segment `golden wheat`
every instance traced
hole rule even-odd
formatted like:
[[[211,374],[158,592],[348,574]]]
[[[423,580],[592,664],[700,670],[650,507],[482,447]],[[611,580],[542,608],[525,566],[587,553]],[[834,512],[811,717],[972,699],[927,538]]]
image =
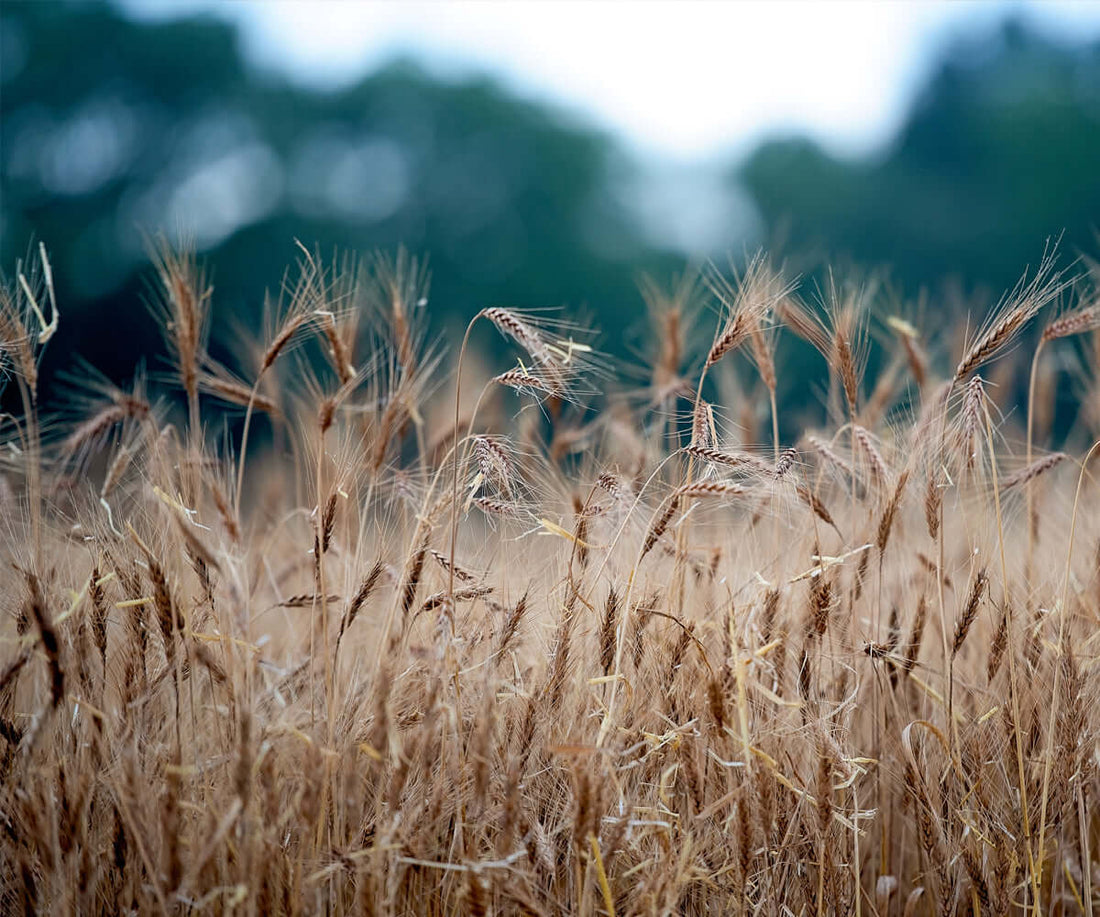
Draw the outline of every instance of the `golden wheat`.
[[[580,330],[495,306],[477,314],[520,351],[490,370],[471,324],[450,377],[423,344],[427,273],[405,254],[331,266],[304,249],[288,302],[238,368],[216,364],[206,351],[214,298],[194,257],[161,247],[156,260],[179,393],[118,389],[90,375],[81,408],[42,422],[37,361],[59,318],[47,262],[0,295],[0,356],[23,410],[4,424],[0,495],[5,613],[0,631],[0,906],[29,913],[714,914],[1090,914],[1099,902],[1100,791],[1096,621],[1100,620],[1100,504],[1089,464],[1097,414],[1082,409],[1057,450],[1032,456],[1032,399],[1022,419],[1008,387],[972,374],[1000,358],[993,380],[1028,367],[1006,348],[1057,295],[1076,300],[1037,334],[1037,345],[1098,333],[1091,286],[1056,271],[1050,257],[1000,303],[951,370],[944,341],[883,310],[873,285],[831,283],[825,310],[816,309],[761,255],[738,277],[706,276],[722,314],[714,334],[693,332],[707,291],[690,273],[668,293],[645,281],[657,345],[641,394],[615,386]],[[831,388],[820,405],[789,397],[779,347],[790,332],[813,343],[827,363]],[[772,441],[761,445],[750,432],[771,412]],[[1080,379],[1082,401],[1100,398],[1096,380]]]

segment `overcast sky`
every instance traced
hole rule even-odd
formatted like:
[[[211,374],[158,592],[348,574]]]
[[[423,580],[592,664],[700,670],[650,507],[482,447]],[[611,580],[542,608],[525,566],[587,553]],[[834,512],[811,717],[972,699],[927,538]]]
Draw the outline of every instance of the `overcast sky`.
[[[123,7],[142,17],[162,18],[185,11],[208,10],[242,25],[249,57],[316,86],[337,86],[401,53],[409,53],[443,75],[481,70],[496,74],[525,95],[552,100],[614,130],[643,153],[692,159],[743,150],[766,133],[791,129],[808,131],[835,152],[860,152],[891,136],[942,37],[966,25],[984,27],[1016,9],[1050,32],[1083,38],[1100,36],[1100,3],[1045,0],[1038,2],[830,2],[794,0],[763,2],[624,2],[564,0],[365,2],[357,0],[122,0]]]

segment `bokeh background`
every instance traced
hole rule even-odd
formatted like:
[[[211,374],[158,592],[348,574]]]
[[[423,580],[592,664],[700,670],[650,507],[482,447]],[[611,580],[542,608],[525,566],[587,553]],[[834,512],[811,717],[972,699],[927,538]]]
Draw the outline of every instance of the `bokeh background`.
[[[1041,256],[1046,238],[1061,235],[1064,254],[1100,254],[1100,4],[882,4],[358,3],[346,2],[7,0],[0,7],[0,261],[9,277],[32,241],[43,240],[51,251],[63,318],[47,356],[46,375],[77,351],[113,378],[131,375],[137,351],[157,352],[160,338],[144,304],[150,291],[147,240],[159,233],[190,238],[210,267],[220,320],[255,321],[266,290],[277,290],[298,238],[325,251],[407,248],[430,259],[433,320],[441,330],[488,304],[582,309],[606,330],[605,346],[624,351],[643,322],[642,273],[668,280],[687,266],[768,246],[809,277],[828,263],[879,267],[891,294],[936,308],[952,296],[995,297]]]

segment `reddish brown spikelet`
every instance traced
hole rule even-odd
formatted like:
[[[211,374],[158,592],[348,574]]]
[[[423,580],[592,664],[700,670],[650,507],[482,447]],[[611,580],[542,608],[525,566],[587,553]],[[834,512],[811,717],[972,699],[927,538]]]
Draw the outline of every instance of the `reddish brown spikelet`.
[[[806,436],[806,440],[825,462],[850,477],[855,477],[855,471],[851,463],[836,452],[831,445],[817,436],[811,434]]]
[[[983,594],[987,584],[988,580],[984,570],[980,570],[976,576],[969,595],[967,603],[962,614],[958,620],[952,647],[952,656],[957,655],[968,635],[977,614]]]
[[[973,342],[956,368],[954,379],[956,383],[990,359],[1019,333],[1023,326],[1060,292],[1064,285],[1060,273],[1054,270],[1054,254],[1047,251],[1038,269],[1030,282],[1020,281],[1004,302],[999,314]]]
[[[796,487],[796,492],[801,500],[811,509],[814,514],[828,525],[836,529],[837,527],[827,507],[809,487],[800,483]]]
[[[236,381],[207,373],[201,380],[201,386],[204,391],[229,403],[245,407],[251,402],[253,409],[275,416],[279,415],[280,411],[278,403],[270,397]]]
[[[509,611],[502,629],[498,647],[496,653],[498,657],[502,657],[513,641],[523,618],[526,613],[528,605],[528,595],[526,591]]]
[[[916,611],[914,615],[905,650],[904,658],[905,660],[904,669],[907,674],[916,664],[920,650],[927,618],[928,606],[926,596],[922,593],[919,599]]]
[[[656,517],[647,533],[640,556],[639,561],[645,557],[665,532],[672,518],[679,509],[680,499],[679,495],[674,493],[672,497],[668,499],[665,508],[660,515]]]
[[[343,339],[336,324],[335,317],[331,312],[325,312],[322,317],[321,328],[329,344],[330,356],[333,366],[342,385],[348,383],[356,374],[355,368],[351,361],[349,349]]]
[[[934,540],[937,538],[940,522],[939,515],[942,502],[942,494],[936,483],[934,474],[929,474],[925,491],[924,508],[925,519],[929,537]]]
[[[300,329],[307,323],[310,317],[308,313],[298,313],[289,314],[279,328],[266,349],[261,360],[261,374],[267,371],[275,362]]]
[[[512,459],[505,447],[497,440],[486,436],[475,436],[474,441],[475,455],[480,469],[485,478],[500,489],[507,496],[511,497],[513,488],[514,468]]]
[[[127,420],[144,418],[148,416],[151,409],[145,400],[120,393],[119,397],[104,405],[94,414],[78,425],[69,433],[62,446],[62,453],[71,456],[87,448],[93,448],[99,443],[103,442],[111,428]]]
[[[542,334],[532,325],[513,310],[496,307],[483,310],[483,315],[493,323],[502,334],[513,339],[533,356],[541,361],[549,358],[549,352]]]
[[[604,614],[600,632],[600,656],[601,668],[605,675],[609,674],[614,662],[617,615],[619,599],[613,585],[609,590],[605,606]]]
[[[574,493],[572,498],[573,510],[576,517],[576,523],[574,532],[577,560],[582,569],[587,566],[589,554],[588,539],[590,513],[586,512],[586,508],[579,495]]]
[[[813,578],[811,585],[809,613],[806,619],[806,632],[808,636],[819,637],[823,636],[827,630],[832,603],[832,587],[825,573],[821,573]]]
[[[886,463],[874,442],[869,431],[856,423],[853,427],[856,442],[867,460],[873,478],[878,482],[885,481],[888,475]]]
[[[792,447],[787,447],[781,453],[778,460],[775,465],[774,474],[776,478],[782,478],[789,472],[798,458],[798,451]]]
[[[1090,306],[1068,312],[1047,325],[1042,334],[1042,340],[1047,341],[1088,332],[1100,328],[1100,304],[1095,304]]]
[[[841,380],[850,416],[855,417],[857,408],[859,384],[855,358],[852,349],[847,327],[839,327],[834,331],[833,342],[833,358]]]
[[[683,318],[681,308],[677,302],[663,309],[660,315],[661,331],[659,341],[659,356],[654,365],[653,377],[654,387],[659,390],[666,388],[677,379],[684,349]]]
[[[426,535],[416,550],[408,567],[408,572],[402,588],[402,599],[401,608],[403,619],[407,617],[415,601],[420,582],[428,547],[428,538]]]
[[[745,490],[743,486],[734,482],[726,481],[703,481],[681,485],[676,491],[676,495],[680,497],[711,497],[743,494]]]
[[[724,729],[726,721],[724,696],[720,677],[715,676],[709,679],[707,683],[708,708],[715,727],[720,731]]]
[[[183,868],[180,845],[181,822],[179,808],[181,785],[181,761],[177,750],[166,770],[165,779],[165,788],[162,798],[161,811],[164,846],[165,869],[167,874],[167,887],[169,891],[176,891],[182,878]]]
[[[680,762],[686,788],[694,810],[697,814],[704,808],[705,790],[695,756],[695,743],[687,740],[680,748]]]
[[[474,586],[454,591],[453,601],[467,601],[489,595],[494,591],[492,586]],[[428,611],[443,607],[451,600],[451,596],[444,591],[431,594],[421,606],[421,611]]]
[[[518,517],[523,515],[524,511],[523,507],[516,503],[502,501],[484,497],[476,497],[473,501],[474,505],[478,506],[483,512],[493,515],[508,517]]]
[[[277,607],[284,608],[306,608],[323,603],[332,603],[340,601],[340,596],[335,594],[331,594],[324,596],[316,592],[310,592],[308,593],[299,593],[290,596],[278,603]]]
[[[740,345],[747,338],[751,330],[750,323],[745,313],[736,313],[715,340],[707,357],[706,366],[711,367]]]
[[[797,335],[811,344],[823,355],[828,355],[830,347],[829,337],[821,322],[809,311],[790,296],[783,296],[776,303],[775,312],[782,322],[787,326]]]
[[[897,512],[900,506],[905,487],[909,478],[909,472],[907,468],[899,477],[891,498],[879,521],[876,543],[880,553],[885,553]]]
[[[484,917],[488,912],[486,897],[485,883],[481,876],[474,870],[467,870],[467,881],[466,912],[473,917]]]
[[[133,458],[133,451],[123,443],[118,449],[109,467],[100,491],[100,499],[105,499],[111,495],[128,468]]]
[[[65,678],[60,659],[60,646],[57,633],[49,617],[38,576],[29,572],[25,574],[28,587],[28,597],[29,615],[37,627],[50,674],[51,707],[56,708],[64,698],[65,686]]]
[[[174,662],[176,649],[175,640],[175,630],[182,630],[182,621],[177,620],[177,615],[166,575],[159,562],[150,557],[148,561],[148,575],[153,588],[154,606],[163,641],[164,650],[169,664]]]
[[[191,255],[174,253],[166,244],[161,244],[155,255],[157,269],[166,301],[168,338],[174,350],[181,383],[185,391],[192,400],[197,396],[199,366],[201,361],[208,318],[211,288],[207,287],[202,272]]]
[[[1002,664],[1007,645],[1008,616],[1009,612],[1007,606],[1002,615],[990,647],[986,670],[987,681],[992,682]]]
[[[729,452],[713,448],[693,444],[686,447],[684,451],[693,457],[700,458],[712,463],[734,467],[746,467],[759,472],[773,473],[772,467],[765,461],[749,453],[739,452]]]
[[[963,846],[963,861],[968,876],[984,912],[991,913],[991,898],[988,885],[983,875],[981,861],[971,846]]]
[[[321,525],[321,551],[326,554],[329,549],[331,540],[334,529],[337,504],[337,495],[334,491],[327,500],[322,516]]]
[[[236,543],[240,542],[241,532],[231,505],[224,491],[216,483],[211,486],[211,495],[223,524],[231,539]]]
[[[1000,480],[1001,490],[1008,490],[1019,486],[1038,477],[1057,466],[1069,456],[1062,452],[1054,452],[1035,461],[1016,472]]]
[[[499,375],[493,380],[498,383],[515,389],[519,391],[536,391],[555,396],[560,396],[564,394],[561,389],[551,382],[523,370],[515,369]]]
[[[384,568],[382,561],[378,560],[371,568],[357,590],[342,619],[337,639],[337,646],[348,628],[353,624],[360,611],[369,599],[380,579]]]
[[[549,710],[558,710],[563,698],[571,661],[572,634],[575,612],[567,605],[562,610],[561,618],[557,627],[555,643],[551,657],[544,699]]]
[[[472,582],[477,578],[474,574],[458,565],[453,563],[443,554],[433,549],[429,552],[437,562],[445,571],[454,573],[455,578],[463,582]]]
[[[919,342],[913,335],[903,334],[901,338],[909,368],[919,388],[923,389],[926,383],[928,358]]]
[[[613,497],[620,499],[626,499],[627,493],[621,482],[617,476],[609,472],[603,472],[598,477],[596,483]]]
[[[699,398],[696,403],[693,414],[691,444],[709,448],[712,442],[711,429],[711,407],[704,399]]]
[[[985,397],[982,377],[976,374],[968,383],[962,409],[963,421],[962,442],[966,467],[972,469],[976,455],[974,440],[980,424],[980,420]]]

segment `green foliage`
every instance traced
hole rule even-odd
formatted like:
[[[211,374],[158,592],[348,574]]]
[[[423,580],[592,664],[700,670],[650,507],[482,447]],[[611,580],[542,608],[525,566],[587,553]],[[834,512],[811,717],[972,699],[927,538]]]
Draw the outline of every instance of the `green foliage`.
[[[990,288],[996,294],[1014,281],[1021,264],[1035,262],[1045,238],[1063,234],[1066,249],[1094,252],[1100,200],[1100,42],[1078,47],[1056,44],[1010,21],[993,37],[972,37],[949,46],[896,139],[884,153],[850,161],[834,158],[804,138],[792,138],[763,145],[730,179],[747,186],[768,227],[785,226],[784,240],[796,251],[816,250],[892,267],[892,276],[911,292],[949,276]]]
[[[635,285],[642,270],[664,279],[682,267],[683,256],[656,248],[629,205],[629,187],[640,179],[628,154],[608,135],[540,102],[523,101],[486,77],[444,82],[408,61],[397,61],[345,88],[326,92],[300,87],[245,62],[235,28],[211,16],[152,23],[134,22],[103,2],[6,3],[0,16],[0,263],[9,271],[32,238],[44,240],[53,254],[65,317],[56,350],[75,348],[115,378],[130,374],[103,322],[123,323],[140,350],[153,349],[157,329],[135,305],[148,290],[148,235],[189,236],[217,270],[212,278],[222,311],[248,325],[255,320],[264,288],[277,292],[296,237],[327,251],[407,248],[430,258],[433,314],[457,323],[486,305],[569,306],[592,312],[610,333],[605,348],[625,352],[623,333],[644,311]],[[1009,23],[995,38],[973,38],[948,48],[891,147],[881,153],[852,161],[835,158],[801,137],[767,142],[728,175],[753,198],[770,248],[802,258],[793,268],[808,273],[828,258],[885,266],[906,298],[951,276],[996,294],[1015,281],[1020,264],[1034,263],[1046,238],[1065,232],[1064,252],[1093,251],[1100,189],[1100,43],[1068,47]],[[739,250],[752,240],[715,240],[716,248]]]
[[[430,254],[435,311],[461,316],[490,303],[591,306],[618,321],[642,306],[634,284],[638,268],[668,265],[649,249],[613,191],[630,173],[609,137],[543,105],[522,101],[484,77],[456,83],[439,81],[409,62],[396,62],[343,90],[328,92],[304,89],[244,65],[233,27],[213,19],[187,19],[156,25],[131,22],[107,5],[13,4],[3,14],[4,43],[15,62],[3,79],[3,264],[12,265],[32,235],[49,243],[66,287],[58,291],[67,306],[66,336],[80,333],[80,349],[99,363],[111,364],[109,346],[87,317],[131,316],[146,258],[145,233],[184,231],[218,265],[215,296],[236,311],[258,311],[257,289],[277,289],[297,237],[325,250],[405,247]]]

